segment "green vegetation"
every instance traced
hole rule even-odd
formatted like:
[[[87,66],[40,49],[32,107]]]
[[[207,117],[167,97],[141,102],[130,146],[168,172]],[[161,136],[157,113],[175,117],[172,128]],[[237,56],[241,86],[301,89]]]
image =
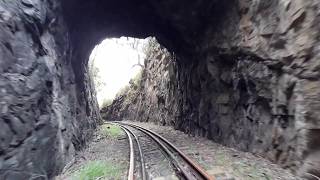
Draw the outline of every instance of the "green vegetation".
[[[128,103],[133,102],[135,98],[138,93],[138,88],[139,88],[142,81],[143,75],[144,77],[143,73],[145,72],[144,68],[146,67],[140,63],[140,59],[138,64],[135,64],[139,66],[142,68],[139,73],[138,73],[129,81],[129,85],[127,85],[123,87],[117,92],[116,97],[125,96],[126,101],[128,101]],[[161,48],[161,45],[157,42],[156,38],[152,37],[153,38],[148,38],[147,43],[143,46],[142,50],[146,57],[146,58],[150,58],[151,56],[157,52],[159,52],[164,53],[168,51],[163,52]]]
[[[130,81],[131,86],[134,86],[135,89],[140,86],[140,85],[142,78],[142,72],[144,71],[140,70],[135,76],[136,77],[133,77]]]
[[[224,152],[220,152],[216,154],[215,155],[215,163],[220,166],[223,166],[227,164],[231,164],[232,162],[226,155]]]
[[[111,178],[116,179],[120,179],[121,173],[121,167],[115,164],[109,163],[102,161],[91,161],[86,164],[78,171],[75,173],[72,179],[77,180],[88,180],[105,179],[109,179]]]
[[[124,100],[123,104],[128,104],[134,102],[134,101],[138,94],[139,93],[138,88],[140,88],[140,86],[142,79],[143,70],[140,71],[140,72],[136,74],[134,78],[133,78],[129,81],[129,85],[127,85],[120,89],[116,95],[116,97],[124,96],[125,98],[125,102]]]
[[[100,109],[104,108],[112,104],[113,100],[111,99],[104,99]]]
[[[116,97],[118,97],[122,95],[124,95],[130,90],[130,86],[128,85],[127,85],[123,87],[117,92]]]
[[[122,130],[119,126],[111,124],[105,124],[101,126],[101,134],[106,137],[115,138],[117,138],[123,135],[123,131]]]

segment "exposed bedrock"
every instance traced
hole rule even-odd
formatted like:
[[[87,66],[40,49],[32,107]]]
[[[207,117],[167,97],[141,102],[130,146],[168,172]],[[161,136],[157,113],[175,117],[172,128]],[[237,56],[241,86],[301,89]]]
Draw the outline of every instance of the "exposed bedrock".
[[[59,3],[55,1],[25,0],[0,0],[0,119],[1,123],[0,138],[0,179],[6,180],[43,179],[49,178],[59,173],[75,152],[85,144],[97,122],[101,120],[96,103],[95,93],[84,65],[80,61],[78,67],[85,68],[77,72],[71,60],[75,57],[66,25],[62,15],[62,10]],[[76,72],[86,78],[79,83]],[[82,83],[86,87],[80,87]]]
[[[319,28],[319,2],[315,0],[271,0],[267,1],[253,0],[232,0],[228,1],[208,0],[200,0],[189,2],[181,0],[167,1],[145,0],[14,0],[0,0],[0,117],[2,128],[0,132],[0,179],[26,179],[40,175],[51,178],[58,173],[77,150],[84,146],[94,128],[101,121],[96,102],[95,92],[87,66],[88,56],[93,47],[107,37],[131,36],[140,37],[154,36],[171,52],[175,52],[176,59],[164,57],[160,55],[152,57],[147,62],[143,81],[140,88],[144,93],[137,93],[135,100],[121,116],[133,119],[137,115],[129,113],[136,109],[142,121],[154,121],[171,125],[188,133],[201,135],[232,147],[260,154],[302,175],[309,173],[320,176],[319,167],[320,133]],[[120,111],[124,104],[116,101]]]
[[[196,39],[189,35],[186,41],[192,39],[194,50],[178,52],[177,59],[173,59],[160,52],[156,52],[146,59],[146,66],[141,84],[136,93],[125,94],[114,101],[113,105],[107,109],[106,118],[110,120],[133,119],[140,121],[154,121],[160,124],[168,124],[189,133],[208,137],[220,143],[246,151],[254,152],[298,173],[299,175],[312,178],[308,173],[319,176],[319,147],[320,131],[319,127],[320,93],[319,87],[318,34],[318,14],[317,3],[301,1],[240,1],[239,3],[226,5],[224,12],[219,13],[219,18],[206,19],[206,25]]]
[[[253,152],[294,171],[299,171],[300,175],[304,175],[306,170],[315,173],[318,167],[319,155],[317,150],[319,134],[313,134],[316,130],[308,130],[305,126],[306,120],[297,118],[306,110],[299,104],[306,101],[301,98],[307,96],[301,92],[306,90],[317,94],[312,86],[312,90],[301,84],[305,81],[283,72],[279,68],[265,64],[263,59],[252,55],[234,54],[209,55],[189,64],[180,63],[170,55],[163,50],[155,52],[146,59],[142,79],[138,87],[131,85],[130,91],[114,100],[112,105],[101,111],[104,119],[111,120],[117,120],[128,119],[138,121],[146,121],[155,122],[162,125],[171,125],[191,135],[203,136],[225,145],[246,151]],[[311,156],[304,156],[310,151]]]

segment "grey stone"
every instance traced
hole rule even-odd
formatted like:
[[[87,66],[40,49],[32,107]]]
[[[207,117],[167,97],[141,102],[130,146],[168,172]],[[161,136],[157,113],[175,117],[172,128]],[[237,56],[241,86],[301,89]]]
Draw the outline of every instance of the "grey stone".
[[[5,168],[15,168],[47,176],[51,178],[60,172],[65,163],[72,155],[70,149],[80,150],[90,138],[94,129],[101,121],[92,79],[88,73],[87,61],[91,50],[106,37],[130,36],[143,38],[154,34],[160,43],[169,49],[164,52],[155,52],[148,55],[141,85],[136,90],[117,98],[110,108],[102,110],[104,117],[110,120],[132,119],[142,121],[153,121],[163,125],[171,125],[187,133],[205,136],[225,145],[259,154],[303,176],[311,172],[319,176],[318,170],[319,134],[319,88],[319,11],[320,3],[315,0],[268,1],[258,0],[211,1],[207,0],[186,2],[182,0],[166,1],[151,0],[147,2],[132,0],[117,1],[77,0],[0,0],[0,121],[2,125],[1,139],[0,164]],[[12,173],[11,177],[19,179],[27,179],[31,176],[21,173]],[[0,171],[0,179],[5,179],[6,172]],[[157,45],[156,50],[162,50],[163,46]]]

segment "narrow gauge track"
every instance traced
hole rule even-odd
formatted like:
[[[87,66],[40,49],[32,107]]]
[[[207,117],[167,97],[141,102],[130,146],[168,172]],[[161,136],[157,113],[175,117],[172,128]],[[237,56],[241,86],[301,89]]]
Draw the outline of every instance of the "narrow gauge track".
[[[141,135],[150,138],[157,144],[161,151],[169,161],[171,163],[171,167],[173,167],[176,174],[179,179],[196,180],[214,180],[214,178],[210,176],[198,165],[189,158],[175,146],[164,138],[158,134],[150,130],[141,127],[136,125],[119,122],[113,122],[120,126],[124,130],[128,137],[130,146],[130,163],[128,175],[128,180],[139,179],[145,180],[150,178],[147,177],[148,172],[146,172],[145,163],[145,159],[144,153],[141,147],[141,143],[140,141]],[[138,132],[137,131],[141,132],[139,137],[136,132]],[[135,162],[140,162],[136,164]]]

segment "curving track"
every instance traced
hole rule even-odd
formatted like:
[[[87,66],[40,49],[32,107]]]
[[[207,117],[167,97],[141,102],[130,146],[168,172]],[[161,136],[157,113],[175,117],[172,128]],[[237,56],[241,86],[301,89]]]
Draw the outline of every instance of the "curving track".
[[[165,158],[169,165],[167,167],[171,168],[171,171],[174,172],[176,179],[201,180],[214,180],[214,178],[210,176],[198,165],[189,158],[182,152],[171,143],[164,138],[158,134],[150,130],[141,127],[136,125],[123,123],[119,122],[113,122],[120,126],[124,131],[127,134],[130,146],[130,165],[128,173],[128,180],[139,179],[145,180],[153,178],[150,176],[151,172],[148,172],[146,168],[147,164],[145,162],[149,160],[154,162],[151,164],[158,164],[163,161],[160,156],[158,156],[147,159],[145,153],[148,153],[149,149],[143,148],[141,147],[146,147],[151,146],[144,141],[141,140],[148,138],[148,140],[156,144],[156,150],[161,152]],[[161,171],[159,167],[158,171]],[[159,157],[159,159],[155,158]]]

